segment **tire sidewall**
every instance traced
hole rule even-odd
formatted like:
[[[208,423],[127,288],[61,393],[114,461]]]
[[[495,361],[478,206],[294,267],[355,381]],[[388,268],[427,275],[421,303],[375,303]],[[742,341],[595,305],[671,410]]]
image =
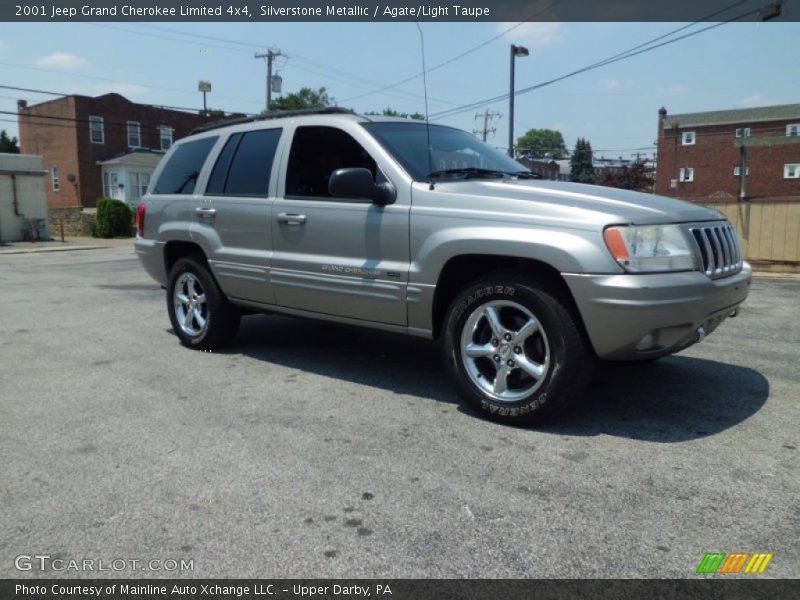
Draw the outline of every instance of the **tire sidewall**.
[[[566,382],[567,350],[564,326],[553,304],[555,300],[543,291],[522,283],[500,281],[494,282],[486,281],[469,287],[459,294],[446,314],[444,343],[445,363],[450,375],[462,396],[472,408],[497,420],[517,421],[551,412],[558,401],[560,393]],[[460,347],[463,327],[470,314],[481,305],[494,300],[513,301],[530,310],[541,324],[547,337],[550,354],[550,367],[540,387],[530,396],[514,402],[500,402],[488,396],[473,383],[464,365]]]

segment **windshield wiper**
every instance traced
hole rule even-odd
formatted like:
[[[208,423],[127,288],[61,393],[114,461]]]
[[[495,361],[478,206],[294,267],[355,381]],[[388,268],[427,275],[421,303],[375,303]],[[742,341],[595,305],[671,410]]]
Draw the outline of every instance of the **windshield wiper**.
[[[537,178],[534,174],[528,171],[521,171],[515,172],[489,169],[472,167],[466,168],[457,168],[435,171],[428,174],[426,178],[431,179],[446,176],[463,176],[463,178],[500,177],[513,177],[525,179],[532,178]]]

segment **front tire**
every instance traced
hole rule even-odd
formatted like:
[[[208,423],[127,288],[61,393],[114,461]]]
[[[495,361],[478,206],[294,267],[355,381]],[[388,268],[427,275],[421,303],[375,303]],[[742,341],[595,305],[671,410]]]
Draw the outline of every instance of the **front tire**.
[[[190,256],[179,259],[173,266],[168,279],[167,292],[167,305],[169,317],[176,335],[185,346],[200,350],[215,350],[228,344],[235,336],[238,331],[240,320],[240,312],[228,302],[209,269],[205,260],[198,256]]]
[[[517,423],[540,422],[562,411],[577,401],[590,381],[595,358],[578,318],[561,289],[546,279],[538,279],[515,273],[502,273],[478,279],[457,293],[445,316],[443,347],[446,368],[462,399],[478,413],[493,420]]]

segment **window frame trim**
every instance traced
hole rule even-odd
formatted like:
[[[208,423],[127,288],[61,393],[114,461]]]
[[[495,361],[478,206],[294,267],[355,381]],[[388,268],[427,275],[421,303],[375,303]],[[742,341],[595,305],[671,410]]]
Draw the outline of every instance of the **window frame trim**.
[[[168,125],[159,125],[159,146],[160,150],[165,151],[169,150],[173,146],[175,142],[174,136],[175,128]],[[169,131],[169,135],[170,143],[169,147],[165,148],[163,143],[164,137],[163,135],[164,131]]]
[[[126,123],[126,132],[127,146],[130,148],[145,148],[142,144],[141,126],[141,122],[128,120]],[[130,125],[136,125],[139,144],[135,145],[131,144]]]
[[[784,166],[783,175],[783,179],[800,179],[800,163],[785,163]],[[789,175],[789,169],[791,166],[794,170],[796,175],[792,176]]]
[[[89,115],[89,125],[90,143],[100,145],[105,145],[105,128],[104,117],[96,115]],[[93,140],[92,135],[94,131],[93,126],[95,123],[99,123],[100,129],[99,128],[100,136],[100,141]]]
[[[696,131],[692,130],[692,131],[682,131],[681,141],[683,146],[691,146],[696,145]],[[687,136],[691,135],[691,142],[687,142]]]

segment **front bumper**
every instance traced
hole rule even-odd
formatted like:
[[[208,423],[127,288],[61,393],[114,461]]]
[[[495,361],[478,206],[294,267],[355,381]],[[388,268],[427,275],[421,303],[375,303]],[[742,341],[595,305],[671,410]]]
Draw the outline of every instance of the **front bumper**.
[[[745,262],[741,271],[735,275],[714,280],[699,272],[609,275],[562,274],[580,311],[589,338],[599,358],[607,360],[632,360],[652,358],[668,354],[687,347],[712,331],[726,318],[735,312],[748,295],[752,272],[750,265]]]

